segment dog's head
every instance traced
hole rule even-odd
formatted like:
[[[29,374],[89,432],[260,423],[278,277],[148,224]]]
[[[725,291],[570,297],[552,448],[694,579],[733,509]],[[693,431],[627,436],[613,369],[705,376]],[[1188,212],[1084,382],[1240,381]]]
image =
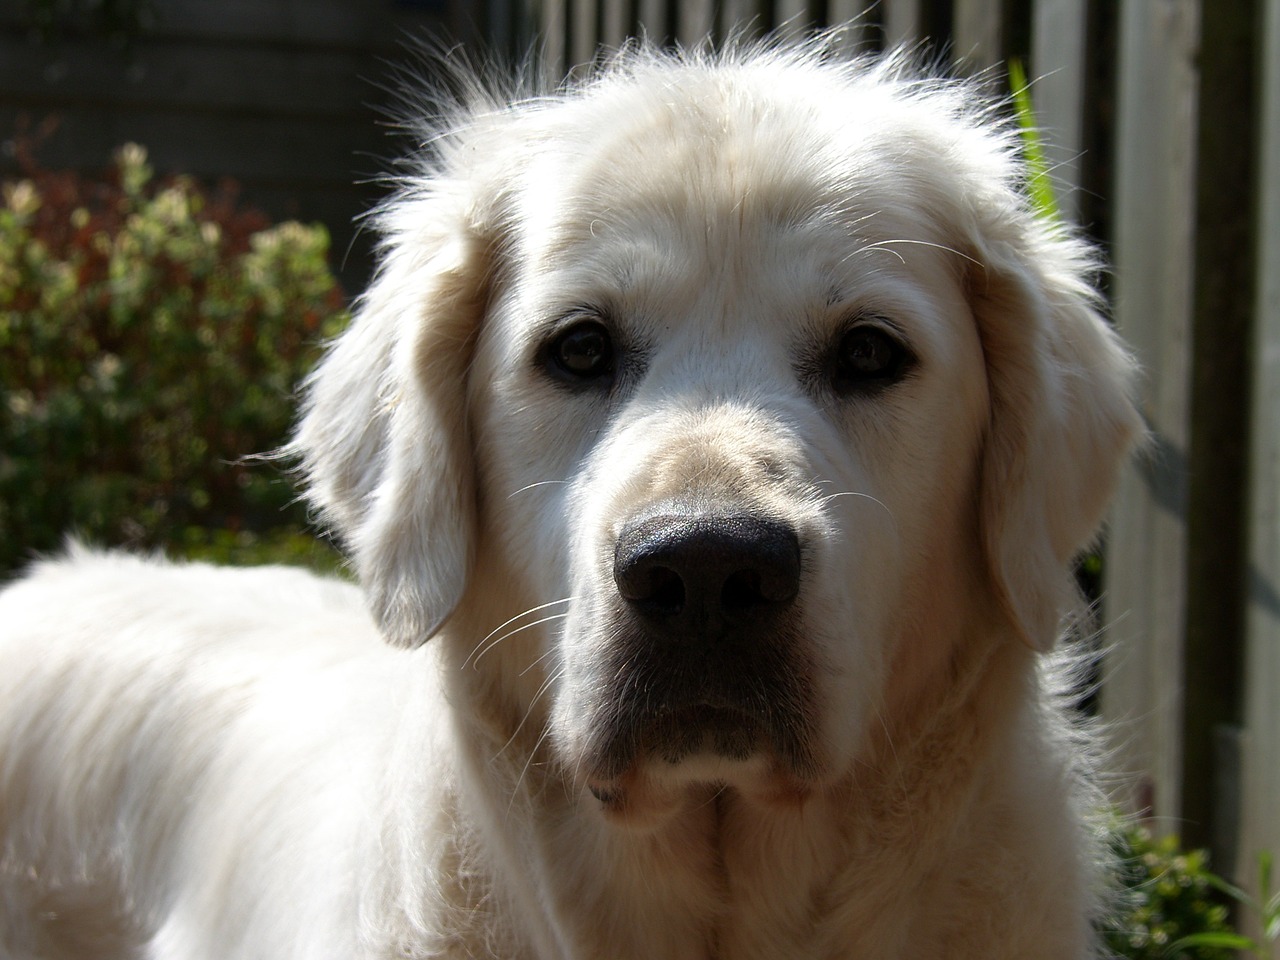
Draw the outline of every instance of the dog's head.
[[[479,108],[442,139],[439,158],[384,211],[384,262],[354,321],[313,376],[298,440],[315,502],[348,544],[385,637],[401,646],[424,643],[481,584],[490,627],[523,613],[475,652],[502,666],[514,716],[541,716],[566,767],[610,806],[644,783],[726,782],[762,792],[796,790],[847,772],[877,711],[919,708],[977,632],[1046,651],[1071,596],[1069,561],[1096,532],[1123,454],[1139,425],[1129,397],[1130,362],[1095,309],[1085,249],[1027,209],[1011,138],[964,86],[919,82],[894,65],[836,64],[812,50],[682,59],[634,52],[569,94],[516,106]]]

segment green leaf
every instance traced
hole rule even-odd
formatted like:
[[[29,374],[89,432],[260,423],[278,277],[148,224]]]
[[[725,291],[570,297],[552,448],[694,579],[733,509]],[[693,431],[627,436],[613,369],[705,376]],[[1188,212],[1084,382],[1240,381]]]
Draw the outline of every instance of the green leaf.
[[[1238,934],[1223,932],[1206,932],[1188,935],[1173,942],[1167,949],[1167,955],[1175,956],[1189,948],[1200,947],[1254,951],[1258,949],[1257,943],[1249,938]]]
[[[1037,121],[1024,68],[1018,59],[1009,62],[1009,73],[1015,112],[1019,127],[1028,174],[1028,190],[1032,205],[1038,215],[1047,220],[1060,222],[1062,218],[1054,193]]]
[[[1256,902],[1248,893],[1216,874],[1205,872],[1204,877],[1205,881],[1218,890],[1244,906],[1256,907]]]

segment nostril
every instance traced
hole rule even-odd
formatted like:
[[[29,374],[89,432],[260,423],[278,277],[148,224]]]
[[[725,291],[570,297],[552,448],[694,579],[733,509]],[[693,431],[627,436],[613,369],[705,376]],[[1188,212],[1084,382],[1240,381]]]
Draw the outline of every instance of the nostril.
[[[657,614],[675,615],[682,610],[686,601],[686,591],[684,581],[673,569],[662,566],[656,566],[650,569],[648,588],[644,596],[627,598],[635,602],[643,603],[648,611]]]

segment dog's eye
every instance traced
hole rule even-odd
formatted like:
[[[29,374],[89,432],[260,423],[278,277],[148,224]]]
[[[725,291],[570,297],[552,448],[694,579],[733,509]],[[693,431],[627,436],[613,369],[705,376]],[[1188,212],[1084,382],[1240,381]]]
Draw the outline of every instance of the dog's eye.
[[[832,373],[832,384],[839,393],[852,393],[885,386],[897,381],[904,375],[912,359],[908,350],[887,331],[877,326],[860,325],[847,330],[841,337],[836,347]]]
[[[614,370],[614,346],[608,329],[598,320],[588,319],[574,324],[562,332],[549,343],[544,354],[544,361],[549,370],[558,377],[573,383],[586,383],[610,378]]]

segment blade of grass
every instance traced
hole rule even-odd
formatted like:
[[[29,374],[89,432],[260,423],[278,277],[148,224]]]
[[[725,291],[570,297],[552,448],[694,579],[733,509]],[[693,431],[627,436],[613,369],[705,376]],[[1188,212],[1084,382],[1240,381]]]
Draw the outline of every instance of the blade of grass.
[[[1207,932],[1188,935],[1172,942],[1166,950],[1166,956],[1176,957],[1189,948],[1206,947],[1253,952],[1258,952],[1258,945],[1250,938],[1235,933],[1213,933]]]
[[[1009,74],[1015,112],[1019,128],[1028,175],[1028,193],[1033,206],[1039,216],[1052,221],[1060,221],[1061,215],[1053,190],[1052,184],[1027,80],[1025,71],[1020,61],[1012,60],[1009,64]]]

